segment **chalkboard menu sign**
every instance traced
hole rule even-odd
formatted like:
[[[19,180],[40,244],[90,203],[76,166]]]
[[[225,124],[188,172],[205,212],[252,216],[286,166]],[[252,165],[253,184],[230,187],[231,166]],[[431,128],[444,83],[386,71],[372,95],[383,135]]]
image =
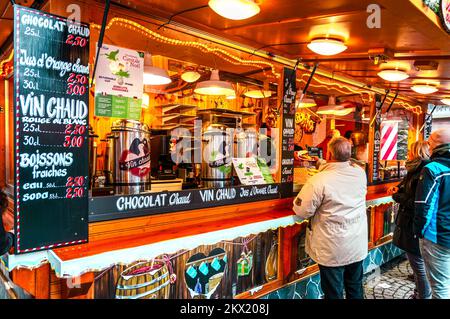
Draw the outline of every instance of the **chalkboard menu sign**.
[[[373,163],[372,170],[373,181],[379,181],[379,165],[380,161],[381,143],[381,120],[382,122],[381,114],[382,109],[381,96],[378,94],[375,95],[376,107],[376,112],[374,126],[374,145],[372,163]]]
[[[67,19],[16,5],[14,11],[14,71],[16,108],[15,113],[15,210],[16,254],[87,242],[88,229],[88,118],[89,78],[89,25],[66,20]]]
[[[296,80],[296,73],[294,69],[284,68],[283,98],[282,103],[282,136],[281,140],[282,148],[281,177],[281,182],[283,186],[281,190],[282,194],[282,197],[288,197],[292,196],[293,186],[294,155],[295,115]]]

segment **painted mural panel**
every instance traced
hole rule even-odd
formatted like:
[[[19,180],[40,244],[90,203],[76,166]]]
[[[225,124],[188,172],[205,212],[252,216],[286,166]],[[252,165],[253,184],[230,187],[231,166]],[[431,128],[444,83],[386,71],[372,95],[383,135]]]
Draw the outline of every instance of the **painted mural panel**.
[[[270,230],[259,234],[236,238],[230,241],[223,241],[213,245],[203,245],[191,250],[181,250],[172,255],[162,254],[151,260],[138,260],[131,264],[125,265],[115,265],[96,274],[95,285],[95,298],[106,299],[207,299],[230,298],[276,279],[278,275],[278,230]]]

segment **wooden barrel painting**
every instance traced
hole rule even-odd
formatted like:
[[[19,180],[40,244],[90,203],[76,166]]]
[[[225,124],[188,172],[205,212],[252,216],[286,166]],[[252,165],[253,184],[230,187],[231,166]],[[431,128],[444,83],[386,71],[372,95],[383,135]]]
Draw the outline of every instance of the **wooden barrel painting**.
[[[168,299],[170,291],[170,274],[167,265],[162,262],[140,262],[126,269],[120,274],[116,287],[116,299]]]

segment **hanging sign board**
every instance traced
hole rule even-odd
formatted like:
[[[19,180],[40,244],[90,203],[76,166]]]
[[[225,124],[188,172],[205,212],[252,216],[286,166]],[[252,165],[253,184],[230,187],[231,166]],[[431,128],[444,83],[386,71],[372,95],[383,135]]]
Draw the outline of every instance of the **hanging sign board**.
[[[291,197],[293,189],[294,156],[295,114],[296,79],[296,74],[294,69],[284,68],[283,98],[282,103],[282,139],[281,137],[282,150],[281,169],[282,197]]]
[[[381,148],[382,135],[381,128],[382,117],[381,116],[382,103],[381,102],[381,96],[378,94],[375,95],[376,104],[375,109],[376,107],[376,112],[374,126],[374,135],[373,156],[372,161],[373,165],[372,170],[373,181],[377,181],[380,179],[379,174]]]
[[[17,254],[86,242],[88,237],[88,148],[89,50],[89,25],[75,22],[39,11],[14,5],[14,38],[15,122],[15,232],[17,237],[15,249]]]
[[[100,50],[95,79],[95,115],[97,116],[136,120],[140,121],[142,108],[143,83],[144,61],[144,53],[111,45],[103,45]]]

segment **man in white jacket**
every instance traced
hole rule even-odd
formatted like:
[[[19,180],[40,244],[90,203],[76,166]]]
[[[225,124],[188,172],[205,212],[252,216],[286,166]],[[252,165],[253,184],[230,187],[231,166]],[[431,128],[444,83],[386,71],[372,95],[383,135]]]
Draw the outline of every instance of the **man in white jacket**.
[[[306,251],[313,260],[319,264],[321,280],[321,286],[325,299],[343,299],[345,289],[346,299],[364,299],[362,280],[363,276],[363,261],[366,257],[368,252],[368,229],[366,211],[367,178],[365,173],[358,165],[350,163],[351,151],[351,144],[343,136],[331,140],[327,146],[331,155],[331,160],[321,166],[318,173],[307,181],[294,201],[293,209],[296,214],[303,219],[310,219],[306,236]]]

